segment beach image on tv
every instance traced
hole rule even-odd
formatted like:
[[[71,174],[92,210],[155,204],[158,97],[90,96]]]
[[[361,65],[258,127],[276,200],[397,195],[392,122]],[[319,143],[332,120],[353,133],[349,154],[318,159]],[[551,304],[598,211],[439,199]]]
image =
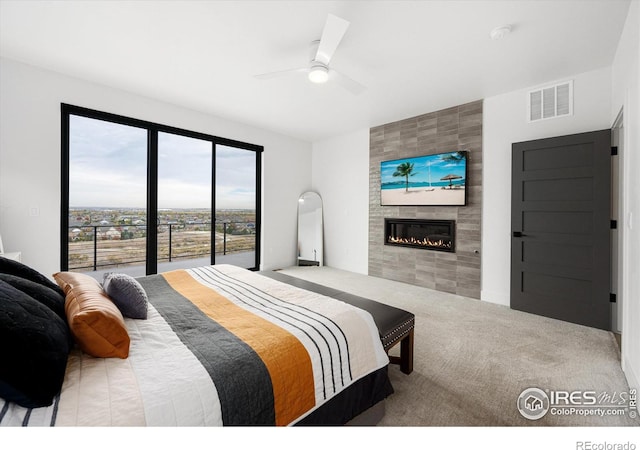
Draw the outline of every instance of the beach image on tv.
[[[381,162],[381,205],[466,205],[467,151],[450,152]]]

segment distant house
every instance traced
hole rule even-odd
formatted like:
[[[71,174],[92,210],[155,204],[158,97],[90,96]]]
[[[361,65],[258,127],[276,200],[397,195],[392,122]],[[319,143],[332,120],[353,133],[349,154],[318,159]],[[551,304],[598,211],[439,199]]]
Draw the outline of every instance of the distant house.
[[[106,239],[113,240],[120,240],[121,238],[121,232],[117,230],[113,227],[112,227],[104,234],[106,235]]]
[[[69,233],[69,237],[71,241],[77,241],[79,237],[79,236],[82,232],[83,231],[79,228],[73,228]]]

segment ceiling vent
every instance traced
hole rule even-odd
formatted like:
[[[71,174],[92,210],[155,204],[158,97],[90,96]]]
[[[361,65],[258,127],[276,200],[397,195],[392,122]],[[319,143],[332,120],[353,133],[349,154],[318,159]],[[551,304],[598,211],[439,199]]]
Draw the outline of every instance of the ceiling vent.
[[[530,122],[559,117],[573,115],[573,81],[566,81],[557,84],[536,89],[528,92],[528,121]]]

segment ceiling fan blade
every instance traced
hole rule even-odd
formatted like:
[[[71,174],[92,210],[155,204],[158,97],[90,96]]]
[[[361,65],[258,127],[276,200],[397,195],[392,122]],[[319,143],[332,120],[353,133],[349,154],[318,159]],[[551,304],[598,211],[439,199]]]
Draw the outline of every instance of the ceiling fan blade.
[[[290,75],[296,73],[301,73],[308,72],[309,69],[306,67],[301,68],[290,69],[279,71],[271,72],[255,75],[253,76],[258,79],[270,79]]]
[[[355,95],[359,95],[365,91],[366,87],[358,82],[343,74],[332,69],[330,70],[330,76],[339,84],[350,92]]]
[[[335,51],[347,30],[350,24],[351,23],[334,15],[329,14],[326,21],[322,34],[315,58],[315,60],[327,65],[328,65]]]

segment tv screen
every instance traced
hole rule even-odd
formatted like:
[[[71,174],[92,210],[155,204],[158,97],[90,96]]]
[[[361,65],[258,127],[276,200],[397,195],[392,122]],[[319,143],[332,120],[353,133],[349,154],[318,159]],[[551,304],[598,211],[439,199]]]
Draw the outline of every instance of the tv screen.
[[[468,151],[455,151],[453,152],[441,153],[381,162],[381,206],[396,206],[400,205],[413,206],[427,205],[454,206],[464,206],[467,202],[466,188]]]

